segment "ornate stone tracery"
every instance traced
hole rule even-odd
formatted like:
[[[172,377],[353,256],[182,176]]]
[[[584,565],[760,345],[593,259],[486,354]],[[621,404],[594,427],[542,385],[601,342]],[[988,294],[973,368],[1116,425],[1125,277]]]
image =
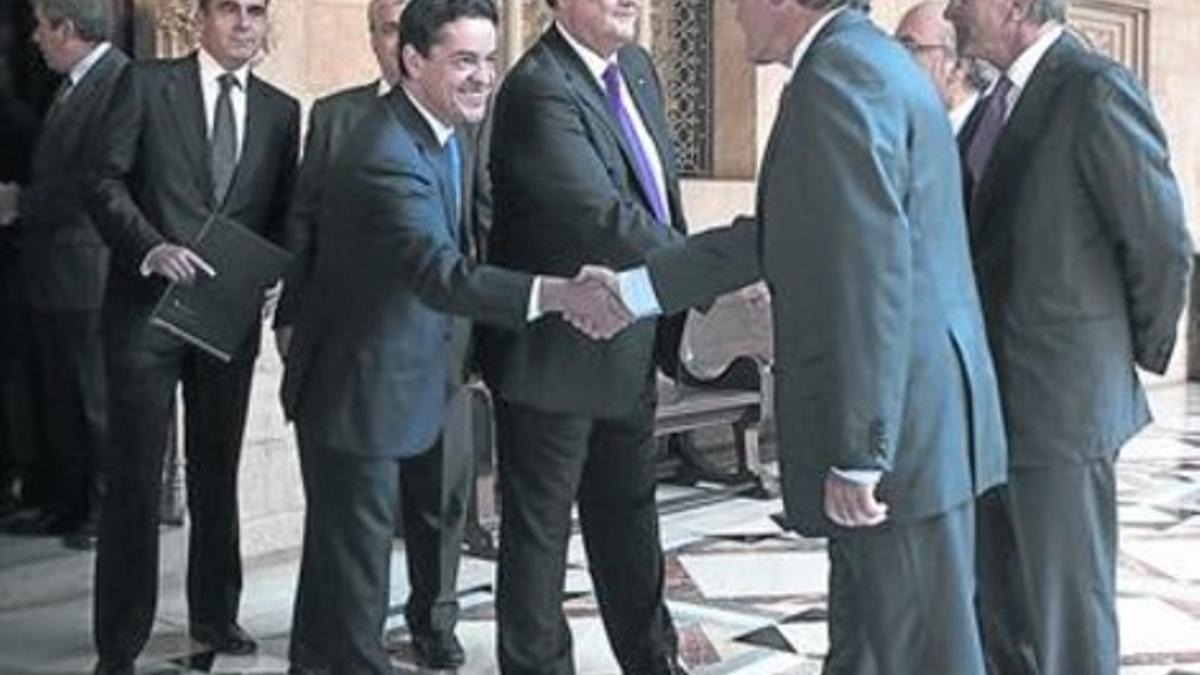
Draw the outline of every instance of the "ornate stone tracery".
[[[713,23],[712,3],[708,0],[669,0],[656,6],[652,17],[654,56],[663,83],[667,120],[674,134],[676,155],[682,176],[693,177],[711,175],[713,166],[713,87],[714,81],[712,53]]]

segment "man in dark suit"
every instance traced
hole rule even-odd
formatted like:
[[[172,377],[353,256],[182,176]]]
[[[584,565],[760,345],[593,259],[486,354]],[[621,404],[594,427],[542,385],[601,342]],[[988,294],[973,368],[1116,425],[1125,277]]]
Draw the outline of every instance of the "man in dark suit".
[[[128,672],[149,635],[156,605],[158,560],[157,511],[167,426],[177,384],[183,385],[188,508],[190,517],[187,587],[190,635],[197,641],[224,653],[249,653],[257,644],[236,624],[242,573],[238,536],[237,471],[259,332],[256,328],[227,364],[149,324],[148,317],[168,282],[185,282],[212,270],[189,246],[212,213],[221,214],[264,236],[278,239],[289,198],[297,152],[299,110],[296,101],[249,73],[249,61],[260,50],[267,27],[267,0],[206,0],[200,4],[200,50],[186,58],[137,64],[125,76],[106,119],[92,205],[96,223],[113,254],[103,319],[107,367],[109,440],[104,465],[107,487],[102,504],[96,573],[94,631],[100,658],[97,672]]]
[[[317,655],[338,674],[391,673],[381,638],[388,608],[391,543],[402,461],[428,453],[440,435],[448,397],[465,356],[467,323],[451,313],[516,330],[543,313],[561,311],[562,281],[516,272],[476,264],[469,255],[470,147],[459,126],[482,119],[494,79],[495,9],[489,0],[411,0],[405,8],[399,36],[400,83],[386,96],[372,103],[331,164],[315,227],[315,257],[288,354],[283,390],[284,410],[294,421],[307,475],[306,553],[300,578],[313,581],[316,596],[297,618]],[[443,565],[441,560],[415,561],[423,565]]]
[[[465,453],[449,453],[439,440],[429,451],[400,461],[400,491],[410,594],[405,604],[405,616],[418,660],[427,667],[452,667],[462,664],[465,654],[453,631],[458,615],[457,577],[471,483],[471,457]],[[313,104],[302,164],[288,221],[289,249],[296,254],[276,316],[276,336],[282,352],[286,351],[315,253],[314,230],[332,164],[359,121],[369,112],[373,103],[401,82],[398,49],[400,19],[405,0],[374,0],[367,6],[371,44],[380,69],[381,79],[324,97]],[[322,581],[309,574],[315,565],[301,563],[302,576],[298,583],[289,658],[295,669],[313,668],[321,658],[308,644],[320,641],[312,619],[324,609],[317,597]],[[301,474],[306,486],[315,478],[307,454],[301,455]],[[461,384],[463,367],[455,366],[450,372],[451,384]],[[304,558],[315,556],[312,539],[305,539]],[[471,223],[464,223],[463,235],[475,238]]]
[[[22,522],[40,510],[34,485],[38,458],[37,429],[30,369],[29,310],[20,267],[20,232],[23,226],[17,221],[20,186],[28,184],[34,144],[38,135],[39,120],[34,108],[19,87],[20,52],[24,45],[25,18],[30,9],[22,3],[0,5],[0,146],[5,150],[0,155],[0,323],[5,327],[0,332],[0,527],[7,529],[15,523]]]
[[[1004,73],[963,130],[963,154],[972,250],[1001,391],[1012,461],[1007,487],[997,500],[1003,517],[980,529],[981,611],[989,654],[1021,653],[1013,638],[1028,637],[1040,675],[1115,675],[1119,668],[1118,623],[1115,608],[1117,512],[1114,464],[1121,445],[1152,419],[1136,368],[1162,373],[1168,366],[1184,301],[1192,252],[1179,189],[1171,170],[1166,140],[1144,89],[1125,68],[1092,51],[1063,29],[1067,0],[952,1],[945,15],[956,25],[965,54],[986,59]],[[1023,613],[1012,612],[1006,598],[1018,596],[1027,608]],[[989,612],[1009,613],[989,622]]]
[[[752,62],[792,65],[760,171],[756,217],[693,237],[686,244],[650,254],[648,266],[623,273],[620,287],[638,315],[681,309],[765,276],[771,290],[776,350],[777,417],[783,498],[789,525],[807,536],[829,536],[831,564],[851,590],[850,622],[863,628],[871,658],[880,673],[945,673],[981,675],[984,663],[974,619],[973,508],[975,496],[1004,479],[1006,462],[998,398],[972,273],[958,183],[955,146],[942,102],[916,63],[855,8],[858,2],[738,0],[737,11]]]
[[[609,343],[595,344],[559,320],[548,320],[523,333],[489,334],[482,343],[485,378],[495,395],[502,511],[497,598],[499,666],[504,674],[569,673],[574,671],[569,628],[561,605],[572,505],[576,499],[590,570],[610,643],[624,673],[671,673],[676,667],[677,638],[664,599],[664,576],[655,493],[653,425],[656,365],[673,374],[682,319],[640,322]],[[649,252],[681,239],[685,228],[674,155],[658,82],[649,53],[633,44],[640,4],[629,0],[553,0],[554,23],[507,75],[494,110],[491,158],[495,220],[488,242],[490,262],[531,272],[570,275],[588,263],[623,266],[640,263]]]
[[[107,5],[86,0],[38,0],[35,4],[37,27],[33,37],[50,69],[66,76],[45,120],[33,158],[32,181],[20,194],[20,209],[23,223],[22,266],[29,302],[38,380],[38,403],[47,416],[45,434],[52,474],[52,498],[44,518],[29,527],[33,531],[64,536],[72,546],[90,547],[95,533],[91,514],[98,496],[97,469],[103,442],[105,409],[100,310],[110,259],[85,207],[86,170],[104,112],[129,59],[106,41],[110,25]]]

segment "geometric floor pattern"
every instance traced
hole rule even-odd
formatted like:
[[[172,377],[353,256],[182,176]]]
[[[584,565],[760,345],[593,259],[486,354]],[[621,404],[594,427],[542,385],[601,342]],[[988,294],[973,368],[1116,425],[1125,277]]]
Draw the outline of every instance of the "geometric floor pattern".
[[[780,502],[735,498],[664,516],[661,530],[667,554],[668,601],[679,631],[683,661],[700,675],[803,675],[818,673],[826,647],[825,592],[827,565],[823,543],[783,532],[770,516],[780,510]],[[1157,423],[1128,444],[1118,465],[1121,536],[1118,585],[1122,641],[1122,675],[1200,675],[1200,388],[1166,384],[1150,389]],[[199,651],[186,637],[182,591],[177,587],[164,588],[152,642],[137,667],[142,675],[180,675],[196,673],[285,674],[287,634],[296,570],[295,554],[255,562],[248,568],[241,623],[260,639],[260,653],[251,657],[225,657]],[[87,673],[92,661],[89,639],[90,600],[85,597],[0,614],[0,674]],[[468,652],[467,664],[456,672],[472,675],[496,672],[494,653],[493,562],[467,557],[460,576],[462,612],[458,633]],[[564,603],[573,631],[577,671],[582,675],[609,675],[619,672],[605,641],[579,541],[573,541]],[[393,609],[387,632],[398,673],[416,673],[401,611],[405,587],[402,543],[398,544],[393,566]],[[672,499],[697,488],[661,487],[660,499]],[[0,583],[38,583],[38,579],[10,579],[0,569]],[[28,545],[18,540],[0,538],[0,546]]]

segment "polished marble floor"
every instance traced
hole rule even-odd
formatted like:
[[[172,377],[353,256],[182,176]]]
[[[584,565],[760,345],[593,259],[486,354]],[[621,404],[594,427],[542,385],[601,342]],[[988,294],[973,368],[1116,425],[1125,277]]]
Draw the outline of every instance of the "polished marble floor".
[[[663,516],[663,541],[668,553],[668,598],[680,632],[684,661],[701,675],[772,675],[817,673],[826,644],[824,616],[826,561],[821,542],[783,533],[770,516],[781,508],[778,502],[733,498]],[[1128,445],[1119,466],[1121,537],[1119,604],[1122,629],[1123,675],[1200,675],[1200,388],[1156,384],[1151,394],[1158,422]],[[283,674],[286,670],[287,632],[296,567],[294,554],[255,561],[248,569],[242,623],[262,641],[258,656],[234,659],[198,651],[186,638],[183,593],[177,584],[165,586],[152,642],[139,664],[139,674],[180,675],[199,672]],[[91,663],[89,635],[90,602],[85,594],[0,613],[0,674],[43,673],[61,675],[86,672]],[[464,561],[460,582],[463,616],[458,633],[469,652],[464,674],[494,673],[493,563],[470,557]],[[577,669],[581,675],[617,673],[599,621],[581,546],[573,541],[565,604],[574,634]],[[400,608],[405,587],[402,543],[397,546],[393,568],[393,613],[387,630],[398,672],[415,673]],[[77,560],[56,563],[54,574],[30,574],[26,563],[20,577],[0,568],[0,584],[54,584],[56,574],[90,574],[87,554],[73,554]],[[35,559],[44,543],[0,537],[1,560],[19,558],[16,547],[26,547],[25,559]],[[660,497],[670,500],[694,489],[663,486]]]

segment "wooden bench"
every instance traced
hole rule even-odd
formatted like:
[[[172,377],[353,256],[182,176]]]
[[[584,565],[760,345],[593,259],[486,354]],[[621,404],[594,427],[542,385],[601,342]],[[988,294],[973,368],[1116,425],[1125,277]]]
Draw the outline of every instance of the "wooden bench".
[[[717,484],[724,489],[707,492],[716,497],[733,493],[766,498],[774,493],[773,483],[763,468],[759,442],[773,409],[769,312],[765,303],[754,303],[737,293],[721,297],[706,314],[690,314],[681,349],[682,370],[675,381],[660,376],[654,436],[675,441],[669,445],[681,465],[674,482]],[[473,555],[492,556],[495,552],[495,535],[499,514],[492,395],[481,381],[466,386],[453,403],[446,422],[445,443],[467,445],[461,451],[470,452],[475,459],[475,484],[469,508],[466,537],[468,549]],[[708,459],[691,440],[692,432],[717,427],[733,429],[735,465],[731,471]]]

